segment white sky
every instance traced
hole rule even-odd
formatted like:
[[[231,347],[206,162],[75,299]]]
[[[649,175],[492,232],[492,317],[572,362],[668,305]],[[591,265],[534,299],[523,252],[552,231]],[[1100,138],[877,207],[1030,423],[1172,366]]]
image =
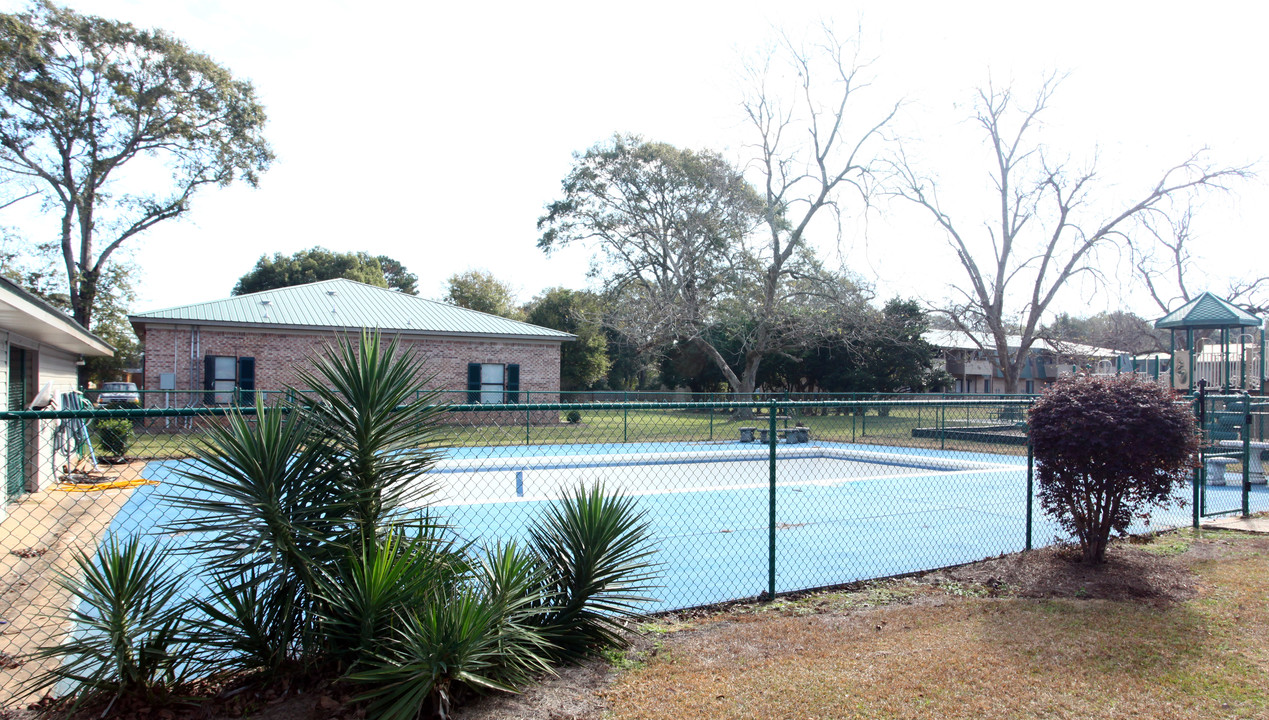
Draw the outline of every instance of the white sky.
[[[742,56],[764,46],[777,26],[798,33],[822,17],[847,30],[861,24],[867,53],[878,58],[872,96],[878,101],[907,100],[895,130],[944,182],[958,220],[974,229],[990,216],[992,206],[974,194],[987,187],[981,143],[969,122],[974,88],[991,76],[1029,95],[1048,71],[1070,72],[1046,118],[1045,136],[1053,148],[1079,161],[1097,151],[1109,207],[1144,191],[1165,169],[1206,145],[1216,160],[1237,165],[1269,157],[1264,121],[1267,48],[1261,37],[1269,11],[1257,3],[1067,2],[867,3],[814,2],[442,3],[234,0],[71,0],[72,8],[167,30],[254,83],[271,119],[266,132],[279,157],[258,188],[202,191],[186,221],[160,224],[132,247],[141,272],[136,311],[224,297],[262,253],[292,252],[315,245],[391,255],[419,275],[422,295],[439,298],[445,277],[468,268],[486,268],[519,289],[522,301],[550,285],[584,286],[588,256],[577,250],[546,257],[536,248],[536,221],[571,166],[571,155],[620,131],[688,147],[714,149],[741,163],[747,136],[740,109]],[[870,218],[849,223],[841,246],[848,267],[875,283],[882,298],[897,294],[939,300],[963,276],[940,233],[910,207],[882,204]],[[1269,245],[1265,241],[1269,186],[1258,179],[1204,205],[1196,224],[1204,274],[1192,287],[1220,289],[1230,277],[1269,274]],[[1157,316],[1139,297],[1075,286],[1060,304],[1077,315],[1122,307]],[[21,219],[28,237],[54,232],[54,226]],[[1127,267],[1106,256],[1105,273],[1127,280]],[[819,245],[835,249],[835,238],[821,231]],[[0,7],[11,12],[22,4],[0,0]]]

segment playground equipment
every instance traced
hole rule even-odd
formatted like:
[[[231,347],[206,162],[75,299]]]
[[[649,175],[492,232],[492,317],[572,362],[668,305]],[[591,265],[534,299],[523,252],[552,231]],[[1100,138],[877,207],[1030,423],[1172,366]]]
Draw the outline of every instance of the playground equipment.
[[[1194,393],[1201,379],[1210,388],[1227,394],[1239,390],[1263,394],[1265,371],[1265,337],[1261,319],[1207,292],[1200,295],[1156,322],[1154,328],[1170,330],[1171,358],[1169,375],[1172,387],[1187,394]]]

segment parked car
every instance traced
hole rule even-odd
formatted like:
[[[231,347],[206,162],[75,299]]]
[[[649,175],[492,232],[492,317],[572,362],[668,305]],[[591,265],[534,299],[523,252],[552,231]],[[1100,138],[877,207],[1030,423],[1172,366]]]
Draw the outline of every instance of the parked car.
[[[131,382],[105,382],[102,387],[97,399],[99,405],[110,405],[125,404],[140,405],[140,395],[136,384]]]

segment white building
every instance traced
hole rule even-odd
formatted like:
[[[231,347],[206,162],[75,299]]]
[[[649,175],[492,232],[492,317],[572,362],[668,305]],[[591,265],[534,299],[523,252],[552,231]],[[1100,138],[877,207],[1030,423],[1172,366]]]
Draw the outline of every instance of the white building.
[[[942,368],[955,379],[954,391],[959,393],[982,394],[1001,394],[1006,392],[1002,375],[995,360],[996,353],[995,342],[989,333],[968,333],[960,331],[932,330],[925,332],[922,339],[940,349]],[[1117,355],[1116,351],[1098,347],[1036,338],[1033,342],[1025,364],[1021,370],[1017,391],[1021,393],[1037,393],[1063,375],[1071,374],[1084,365],[1095,367],[1101,361],[1112,359]],[[1011,352],[1021,345],[1021,336],[1007,336],[1006,340]]]
[[[77,366],[85,356],[113,356],[113,349],[62,312],[4,278],[0,278],[0,404],[0,410],[25,410],[43,387],[49,385],[54,397],[78,388]],[[51,437],[57,421],[27,421],[0,421],[0,457],[4,470],[6,499],[45,488],[55,479],[47,453],[51,450]]]

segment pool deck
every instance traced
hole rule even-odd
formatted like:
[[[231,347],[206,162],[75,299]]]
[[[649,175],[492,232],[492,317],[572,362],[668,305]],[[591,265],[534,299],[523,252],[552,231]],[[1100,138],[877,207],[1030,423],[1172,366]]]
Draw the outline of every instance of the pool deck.
[[[1247,517],[1235,516],[1204,522],[1201,526],[1207,529],[1230,530],[1259,534],[1269,534],[1269,514],[1260,514]]]
[[[62,621],[56,616],[68,607],[71,596],[58,584],[58,576],[75,572],[74,551],[93,552],[118,514],[127,504],[135,488],[120,488],[91,492],[67,492],[52,490],[30,494],[8,505],[8,515],[0,524],[0,588],[0,653],[16,658],[50,642],[61,630]],[[11,705],[25,704],[39,698],[15,695],[18,687],[40,669],[31,661],[14,668],[4,661],[0,666],[0,691]],[[146,463],[137,462],[106,468],[107,474],[126,479],[138,478]]]

